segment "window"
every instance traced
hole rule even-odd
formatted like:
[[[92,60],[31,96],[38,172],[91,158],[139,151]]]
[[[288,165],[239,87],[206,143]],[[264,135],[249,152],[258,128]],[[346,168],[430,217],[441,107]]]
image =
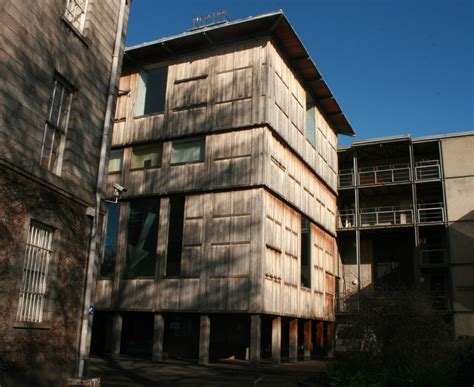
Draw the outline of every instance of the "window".
[[[158,68],[141,70],[138,79],[136,103],[135,110],[135,115],[138,116],[156,113],[160,113],[164,112],[168,67],[160,67]]]
[[[108,168],[108,173],[116,173],[121,172],[122,168],[123,160],[123,149],[114,149],[110,152]]]
[[[200,162],[204,161],[205,149],[205,138],[200,138],[196,139],[190,139],[175,141],[172,142],[171,149],[171,164],[180,164],[185,163]]]
[[[46,295],[46,286],[48,270],[51,254],[51,249],[53,230],[49,227],[33,221],[31,221],[27,238],[24,261],[17,316],[17,321],[39,323],[43,321],[43,312]]]
[[[147,145],[132,148],[131,164],[131,169],[144,169],[160,167],[162,158],[162,143],[157,144]]]
[[[140,199],[135,201],[131,201],[129,207],[129,213],[127,225],[127,235],[126,260],[124,270],[124,278],[148,277],[154,276],[155,272],[157,238],[159,211],[159,199],[153,198],[151,199]]]
[[[114,271],[117,253],[117,246],[119,231],[119,226],[121,203],[108,203],[106,219],[104,245],[102,255],[102,260],[100,270],[100,277],[110,277],[113,275]]]
[[[64,141],[66,133],[72,94],[70,89],[63,84],[57,77],[54,82],[54,86],[48,118],[46,123],[41,156],[41,164],[46,168],[52,172],[59,175],[61,169],[62,157],[64,146]]]
[[[87,10],[88,0],[67,0],[67,4],[65,14],[66,19],[80,32],[82,33],[84,27],[85,21],[86,12]]]
[[[308,218],[302,216],[301,225],[301,286],[308,288],[311,288],[311,239],[310,226],[311,224]]]
[[[181,259],[182,247],[183,231],[184,219],[185,197],[181,195],[170,197],[170,217],[168,241],[167,255],[166,272],[166,276],[178,276],[181,272]]]
[[[316,135],[315,110],[316,110],[314,102],[311,96],[308,93],[306,96],[306,137],[309,142],[314,146],[316,143]]]

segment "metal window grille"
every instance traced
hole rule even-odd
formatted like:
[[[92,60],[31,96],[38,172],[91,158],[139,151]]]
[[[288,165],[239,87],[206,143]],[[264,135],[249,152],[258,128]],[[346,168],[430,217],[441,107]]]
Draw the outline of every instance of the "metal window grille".
[[[54,173],[59,174],[61,161],[61,156],[63,152],[64,144],[64,139],[66,132],[69,114],[72,93],[59,79],[55,79],[53,92],[48,117],[46,121],[41,158],[41,164]]]
[[[80,32],[82,32],[84,27],[85,21],[85,17],[87,8],[88,0],[68,0],[66,9],[65,16],[70,23]]]
[[[53,233],[51,229],[35,222],[31,222],[26,245],[22,279],[17,314],[17,320],[20,321],[38,323],[43,321],[43,311],[46,294],[46,288],[49,260],[50,262],[52,237]]]

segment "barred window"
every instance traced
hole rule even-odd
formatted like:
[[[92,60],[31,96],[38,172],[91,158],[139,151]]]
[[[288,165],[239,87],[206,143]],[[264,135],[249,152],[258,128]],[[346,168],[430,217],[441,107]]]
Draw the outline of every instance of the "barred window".
[[[18,321],[38,323],[43,321],[43,310],[45,301],[48,267],[50,259],[53,230],[50,228],[37,222],[31,221],[26,245],[24,261],[17,316]]]
[[[52,172],[59,175],[60,173],[64,143],[67,127],[72,94],[71,90],[62,82],[57,77],[54,82],[54,86],[52,96],[48,117],[46,121],[41,158],[41,164],[46,168]]]
[[[67,19],[78,31],[82,33],[84,27],[85,21],[86,12],[87,10],[88,0],[68,0],[65,15]]]

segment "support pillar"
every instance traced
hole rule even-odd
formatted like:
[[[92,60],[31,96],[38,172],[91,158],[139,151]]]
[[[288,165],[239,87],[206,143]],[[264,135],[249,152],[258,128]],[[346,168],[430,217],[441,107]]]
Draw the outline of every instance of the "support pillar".
[[[156,313],[154,317],[154,328],[153,345],[153,349],[152,360],[154,361],[161,362],[163,359],[163,349],[164,327],[165,327],[164,322],[164,318],[162,314]]]
[[[292,362],[297,362],[298,352],[298,319],[292,319],[291,321],[290,319],[289,330],[289,361]]]
[[[316,324],[316,351],[319,355],[323,355],[324,353],[324,322],[319,320]]]
[[[210,334],[210,319],[209,315],[201,315],[200,324],[199,352],[199,364],[204,365],[209,364],[209,356]]]
[[[119,313],[115,313],[112,318],[112,335],[111,350],[111,357],[113,358],[117,358],[120,356],[122,331],[123,319],[122,315]]]
[[[313,321],[309,320],[304,322],[304,360],[310,360],[313,351],[312,340],[312,322]]]
[[[335,323],[333,322],[327,322],[327,356],[329,357],[333,357],[334,355],[335,334]]]
[[[281,361],[281,329],[282,331],[281,322],[281,317],[274,317],[272,320],[272,342],[271,346],[272,350],[272,362],[275,363],[280,363]]]
[[[250,361],[256,364],[260,362],[261,350],[261,315],[252,315],[251,318],[250,353]]]

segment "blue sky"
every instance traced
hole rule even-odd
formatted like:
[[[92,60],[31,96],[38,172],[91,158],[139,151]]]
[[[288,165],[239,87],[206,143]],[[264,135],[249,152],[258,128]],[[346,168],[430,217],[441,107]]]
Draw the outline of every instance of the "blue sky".
[[[474,130],[474,0],[269,0],[216,1],[212,0],[133,0],[127,39],[127,46],[181,33],[191,28],[193,18],[226,9],[230,19],[234,20],[282,9],[320,70],[357,134],[356,139],[404,134],[418,136]],[[348,144],[353,139],[340,136],[340,144]]]

